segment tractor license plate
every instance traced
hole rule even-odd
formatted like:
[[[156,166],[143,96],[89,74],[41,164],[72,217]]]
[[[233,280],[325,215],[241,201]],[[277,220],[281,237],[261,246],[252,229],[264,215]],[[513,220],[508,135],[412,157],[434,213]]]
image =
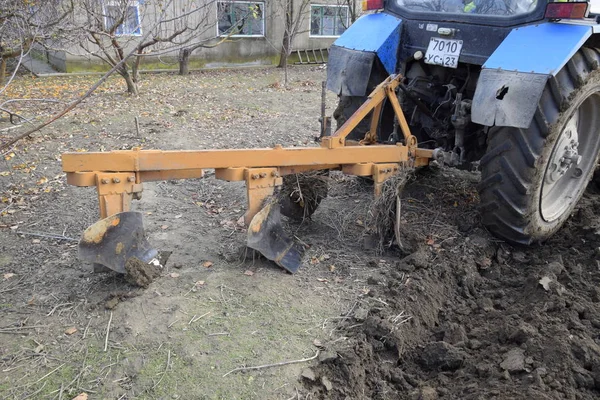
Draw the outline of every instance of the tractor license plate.
[[[435,65],[452,68],[457,68],[460,54],[463,44],[463,40],[456,40],[432,37],[429,44],[425,57],[425,63]]]

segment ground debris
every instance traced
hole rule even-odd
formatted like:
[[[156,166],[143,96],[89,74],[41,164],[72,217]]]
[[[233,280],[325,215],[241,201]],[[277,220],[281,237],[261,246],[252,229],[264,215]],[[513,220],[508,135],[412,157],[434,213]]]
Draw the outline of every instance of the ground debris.
[[[421,354],[420,360],[424,367],[435,370],[455,370],[459,368],[463,365],[466,355],[463,351],[445,342],[435,342],[426,344]]]
[[[524,371],[525,367],[525,357],[523,349],[516,348],[511,350],[505,355],[504,359],[500,365],[501,368],[511,373],[515,373],[519,372]]]
[[[145,263],[135,257],[130,257],[125,264],[126,275],[125,273],[125,279],[131,284],[145,288],[147,288],[153,280],[160,276],[161,268],[151,263]]]

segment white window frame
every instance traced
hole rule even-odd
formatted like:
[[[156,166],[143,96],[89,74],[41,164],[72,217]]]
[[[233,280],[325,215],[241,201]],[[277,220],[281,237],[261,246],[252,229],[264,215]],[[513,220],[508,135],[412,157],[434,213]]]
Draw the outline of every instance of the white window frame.
[[[318,35],[312,34],[312,11],[313,7],[322,7],[343,8],[347,9],[346,17],[347,15],[346,22],[346,28],[347,30],[350,24],[350,15],[349,6],[345,5],[329,4],[311,4],[310,10],[309,21],[309,38],[337,38],[342,35]]]
[[[230,37],[254,37],[259,38],[266,37],[265,15],[266,11],[266,5],[264,1],[249,1],[227,0],[217,0],[216,15],[216,33],[217,37],[222,37],[229,36],[226,34],[221,34],[219,30],[219,7],[220,3],[224,3],[237,4],[241,3],[244,4],[261,4],[262,8],[262,16],[261,20],[262,24],[262,34],[253,34],[249,35],[245,34],[234,34]]]
[[[137,27],[136,32],[130,33],[117,33],[118,27],[115,31],[115,36],[143,36],[143,30],[141,20],[140,5],[139,1],[131,1],[126,7],[135,7],[137,12],[137,20],[138,24]],[[105,29],[109,29],[108,22],[108,13],[106,7],[108,6],[119,7],[120,5],[114,2],[110,1],[108,2],[103,2],[103,6],[104,22]]]

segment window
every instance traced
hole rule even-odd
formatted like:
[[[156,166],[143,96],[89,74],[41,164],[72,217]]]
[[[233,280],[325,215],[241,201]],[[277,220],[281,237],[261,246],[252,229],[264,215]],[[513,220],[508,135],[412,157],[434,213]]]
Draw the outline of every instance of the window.
[[[264,2],[230,1],[219,1],[217,9],[218,15],[218,35],[223,36],[229,35],[236,36],[251,36],[260,37],[264,36]]]
[[[109,30],[113,27],[115,23],[121,20],[123,21],[115,30],[115,35],[133,35],[137,36],[142,34],[140,21],[139,8],[137,1],[123,6],[123,4],[111,3],[104,5],[105,23],[106,29]]]
[[[348,6],[311,5],[311,19],[310,36],[331,36],[335,37],[340,35],[345,32],[349,24],[349,19]]]

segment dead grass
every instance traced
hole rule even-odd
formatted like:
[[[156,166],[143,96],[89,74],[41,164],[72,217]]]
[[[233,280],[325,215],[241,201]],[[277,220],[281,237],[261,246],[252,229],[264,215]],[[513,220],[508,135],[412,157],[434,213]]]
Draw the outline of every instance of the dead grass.
[[[367,217],[367,231],[375,236],[377,245],[376,249],[378,254],[382,254],[393,245],[400,236],[399,231],[400,216],[398,208],[401,204],[400,199],[402,191],[406,184],[414,178],[413,170],[405,169],[383,183],[381,195],[375,198],[370,205]],[[397,244],[402,248],[402,243],[398,240]]]

